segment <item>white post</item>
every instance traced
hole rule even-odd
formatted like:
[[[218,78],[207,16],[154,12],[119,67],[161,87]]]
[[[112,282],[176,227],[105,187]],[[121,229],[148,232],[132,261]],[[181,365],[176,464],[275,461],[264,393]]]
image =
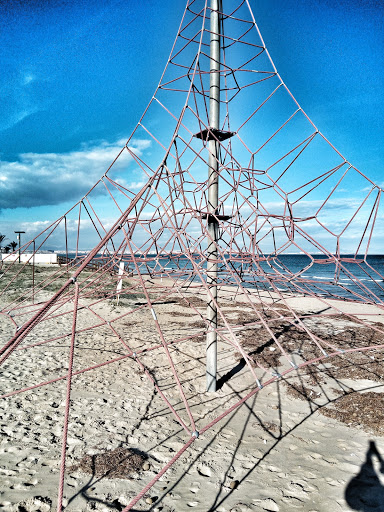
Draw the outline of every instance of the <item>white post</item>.
[[[116,292],[117,300],[117,305],[119,304],[119,300],[120,294],[122,288],[122,284],[124,271],[124,266],[125,266],[124,262],[121,261],[119,265],[118,279]]]
[[[218,170],[219,144],[214,140],[208,140],[209,155],[208,166],[208,231],[209,237],[207,251],[207,283],[209,291],[207,301],[207,315],[208,327],[206,340],[207,344],[206,361],[207,392],[216,392],[217,356],[217,309],[216,305],[217,297],[217,275],[218,269],[217,258],[218,254],[217,250],[218,230],[217,221],[211,214],[217,214],[218,204]],[[215,129],[219,129],[220,117],[220,20],[221,0],[211,0],[210,31],[210,96],[209,127]]]

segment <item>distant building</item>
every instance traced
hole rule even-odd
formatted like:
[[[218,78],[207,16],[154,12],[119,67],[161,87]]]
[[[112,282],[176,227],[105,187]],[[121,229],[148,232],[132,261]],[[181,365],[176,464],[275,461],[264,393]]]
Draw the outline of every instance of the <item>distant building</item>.
[[[39,264],[45,265],[48,264],[58,264],[58,255],[54,253],[48,252],[50,253],[34,253],[36,254],[28,253],[22,253],[20,256],[20,263]],[[0,259],[5,263],[11,263],[15,261],[18,261],[19,257],[18,253],[14,253],[12,254],[0,254]]]

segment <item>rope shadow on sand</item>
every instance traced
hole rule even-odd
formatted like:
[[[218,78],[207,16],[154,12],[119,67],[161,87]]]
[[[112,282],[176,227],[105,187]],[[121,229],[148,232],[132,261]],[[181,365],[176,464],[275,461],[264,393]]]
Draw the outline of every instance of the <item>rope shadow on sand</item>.
[[[296,430],[301,426],[319,410],[328,406],[333,403],[337,402],[341,397],[333,398],[327,397],[327,402],[321,405],[317,404],[311,399],[306,398],[311,406],[309,413],[291,428],[283,433],[283,419],[280,392],[278,391],[280,405],[279,409],[280,425],[278,434],[275,434],[268,429],[268,426],[264,426],[263,422],[255,413],[255,403],[258,396],[253,396],[251,405],[244,404],[248,409],[248,415],[244,422],[244,426],[234,449],[227,469],[223,475],[222,482],[212,505],[205,510],[208,512],[214,512],[230,497],[263,461],[274,451],[281,441],[287,438]],[[265,451],[263,455],[244,475],[238,482],[235,488],[225,489],[225,497],[221,496],[223,491],[226,486],[225,481],[228,474],[245,435],[246,427],[252,416],[260,422],[260,425],[265,432],[272,436],[273,444]],[[191,461],[181,477],[173,483],[172,487],[168,488],[164,494],[157,501],[155,506],[162,502],[166,494],[172,492],[196,464],[203,455],[205,450],[213,444],[219,435],[228,425],[240,410],[238,408],[227,420],[221,427],[212,439],[207,444],[204,450],[200,453]],[[358,391],[350,389],[343,396],[370,390],[382,387],[382,383],[377,385],[368,387]],[[354,509],[363,512],[374,512],[372,508]],[[341,386],[341,382],[340,384],[334,376],[335,382]],[[148,512],[154,509],[152,506],[148,508]],[[377,512],[381,512],[382,509],[376,509]],[[279,381],[276,382],[279,389]]]

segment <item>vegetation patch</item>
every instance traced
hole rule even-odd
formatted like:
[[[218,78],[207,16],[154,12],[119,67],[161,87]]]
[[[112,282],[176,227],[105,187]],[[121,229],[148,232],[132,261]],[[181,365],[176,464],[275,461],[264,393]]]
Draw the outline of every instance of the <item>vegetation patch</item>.
[[[136,473],[143,469],[143,465],[148,457],[143,453],[135,450],[119,447],[114,450],[92,455],[86,455],[76,464],[69,467],[67,471],[72,472],[78,471],[98,477],[103,477],[111,479],[118,478],[122,479],[131,478]]]
[[[325,416],[329,417],[351,426],[357,427],[370,432],[376,435],[384,436],[384,393],[366,392],[363,393],[350,393],[345,395],[333,402],[332,407],[320,408],[319,412]]]

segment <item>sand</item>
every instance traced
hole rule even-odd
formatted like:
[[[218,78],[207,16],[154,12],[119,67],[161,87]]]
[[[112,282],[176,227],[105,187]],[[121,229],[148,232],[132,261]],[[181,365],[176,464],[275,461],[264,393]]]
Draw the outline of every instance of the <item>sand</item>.
[[[384,420],[384,371],[380,351],[324,360],[316,372],[310,367],[293,371],[269,384],[199,437],[132,509],[169,512],[198,511],[238,512],[286,511],[325,512],[359,510],[384,511]],[[73,377],[63,504],[68,511],[101,511],[122,510],[131,500],[183,446],[190,436],[180,425],[151,382],[132,357],[125,357],[115,362]],[[6,512],[56,511],[66,382],[62,381],[2,399],[0,411],[0,508]],[[219,367],[223,385],[216,393],[205,393],[205,342],[200,336],[168,346],[198,430],[256,387],[248,366],[241,366],[241,354],[228,343],[220,342]],[[22,346],[4,363],[0,380],[2,394],[66,374],[70,338],[59,336],[68,332],[72,317],[68,314],[49,318],[30,334]],[[137,296],[119,303],[108,299],[91,308],[102,318],[116,318],[131,310],[136,312],[112,323],[115,329],[137,351],[159,344],[149,309],[136,309],[146,301]],[[127,351],[106,325],[77,334],[74,371],[127,355]],[[172,295],[155,307],[167,341],[190,336],[200,328],[192,310]],[[140,359],[185,423],[190,422],[163,349],[140,354]],[[311,327],[333,339],[338,335],[346,344],[353,333],[362,333],[362,327],[347,318],[334,317],[310,317]],[[229,318],[249,314],[241,300],[231,301],[231,289],[221,295]],[[97,317],[85,308],[79,312],[78,331],[96,324]],[[297,311],[314,311],[322,305],[291,297]],[[241,335],[242,346],[249,351],[259,334],[250,328]],[[383,320],[379,309],[358,309],[373,323]],[[3,339],[8,339],[12,326],[8,318],[0,314]],[[267,346],[256,356],[272,361],[276,347]],[[50,339],[54,333],[59,339],[27,349],[23,347]],[[295,356],[298,362],[302,354],[296,348]],[[203,308],[196,296],[195,308]]]

